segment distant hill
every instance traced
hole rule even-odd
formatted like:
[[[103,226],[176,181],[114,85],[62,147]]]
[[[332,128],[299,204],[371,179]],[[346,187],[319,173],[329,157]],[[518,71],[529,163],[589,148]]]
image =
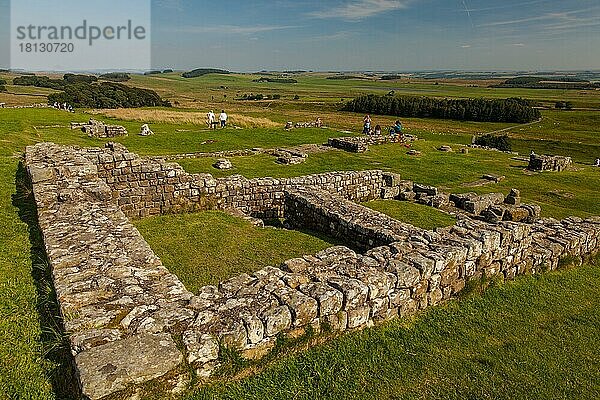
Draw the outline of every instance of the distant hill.
[[[199,69],[196,69],[182,74],[182,77],[187,78],[194,78],[209,74],[228,74],[232,73],[229,71],[218,69],[214,69],[203,68]]]

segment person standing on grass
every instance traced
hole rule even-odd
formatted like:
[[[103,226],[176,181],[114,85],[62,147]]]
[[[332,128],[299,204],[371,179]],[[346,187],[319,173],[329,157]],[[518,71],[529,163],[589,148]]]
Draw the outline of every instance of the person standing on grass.
[[[213,111],[211,110],[207,115],[207,124],[210,129],[214,128],[214,124],[216,117]]]
[[[366,115],[363,119],[363,134],[365,134],[369,135],[371,130],[371,119],[370,115]]]
[[[221,128],[225,128],[227,123],[228,117],[229,116],[225,113],[225,109],[224,111],[223,109],[219,117],[220,123],[221,124]]]

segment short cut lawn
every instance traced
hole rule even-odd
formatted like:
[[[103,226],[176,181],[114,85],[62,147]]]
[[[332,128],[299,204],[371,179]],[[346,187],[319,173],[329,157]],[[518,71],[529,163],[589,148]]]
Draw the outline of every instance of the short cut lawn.
[[[167,268],[179,277],[189,291],[196,292],[204,285],[215,285],[220,282],[243,273],[250,273],[267,266],[275,266],[289,259],[313,254],[337,244],[335,240],[315,233],[294,231],[270,227],[262,228],[255,227],[242,219],[217,211],[208,211],[191,214],[167,215],[147,218],[142,220],[134,221],[135,225]]]

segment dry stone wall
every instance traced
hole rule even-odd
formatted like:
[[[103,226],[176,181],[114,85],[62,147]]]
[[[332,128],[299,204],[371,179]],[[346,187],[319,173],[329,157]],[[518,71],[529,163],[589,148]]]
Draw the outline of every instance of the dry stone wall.
[[[105,149],[93,149],[81,150],[90,161],[97,165],[99,176],[111,187],[114,197],[125,214],[129,217],[137,218],[181,211],[237,208],[250,215],[262,218],[283,218],[284,191],[286,187],[299,185],[318,186],[327,191],[358,201],[368,201],[379,197],[383,184],[382,171],[346,172],[337,172],[286,179],[263,178],[247,179],[239,175],[230,177],[217,179],[208,174],[188,174],[177,164],[154,159],[144,159],[115,143],[109,143]]]
[[[517,275],[556,268],[565,255],[580,260],[598,249],[600,237],[600,218],[555,220],[539,220],[532,224],[505,222],[490,224],[465,218],[452,227],[428,232],[393,220],[351,202],[384,195],[400,177],[376,172],[329,174],[285,180],[245,180],[240,177],[220,182],[207,176],[185,178],[183,183],[167,180],[187,176],[175,165],[149,164],[121,149],[82,149],[41,143],[27,148],[26,163],[38,209],[39,219],[61,309],[84,395],[98,400],[149,380],[160,379],[165,387],[180,388],[189,378],[190,369],[199,377],[209,377],[219,365],[220,344],[239,351],[244,358],[259,358],[271,351],[279,335],[299,335],[310,327],[317,332],[324,327],[336,331],[358,329],[387,319],[405,316],[453,297],[470,279],[497,275],[510,280]],[[259,214],[261,206],[272,212],[274,201],[270,193],[280,194],[277,205],[292,224],[304,224],[346,238],[364,250],[362,255],[346,247],[335,247],[224,281],[217,286],[205,286],[196,294],[189,293],[177,278],[164,267],[125,215],[138,215],[127,208],[118,192],[137,186],[116,187],[116,182],[145,182],[149,185],[188,185],[195,179],[212,180],[208,187],[221,194],[222,203],[237,204]],[[112,171],[140,167],[139,171],[114,175]],[[157,212],[174,209],[162,206],[157,196]]]

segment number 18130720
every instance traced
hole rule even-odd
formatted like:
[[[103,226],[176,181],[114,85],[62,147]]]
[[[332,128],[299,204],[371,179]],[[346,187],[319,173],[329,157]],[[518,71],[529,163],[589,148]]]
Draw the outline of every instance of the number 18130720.
[[[19,43],[19,48],[21,53],[71,53],[74,51],[75,47],[73,43],[62,43],[58,42],[54,43],[48,42],[49,43],[42,42],[38,43],[36,42],[34,43]]]

